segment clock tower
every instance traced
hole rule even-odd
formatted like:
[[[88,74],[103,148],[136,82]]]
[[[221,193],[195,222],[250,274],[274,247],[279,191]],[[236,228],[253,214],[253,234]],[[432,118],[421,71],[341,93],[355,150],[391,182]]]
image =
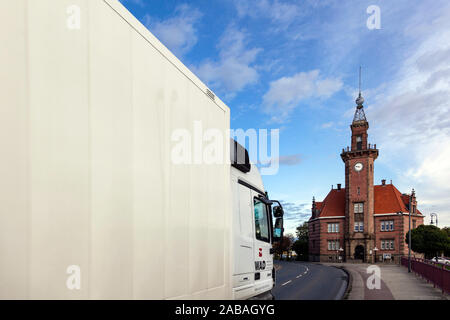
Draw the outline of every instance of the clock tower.
[[[364,102],[360,88],[356,103],[356,108],[353,120],[350,126],[351,132],[351,142],[349,147],[342,149],[341,158],[345,165],[345,189],[338,182],[336,190],[333,186],[322,202],[313,198],[311,217],[308,222],[309,240],[309,260],[323,262],[338,261],[371,263],[385,261],[394,261],[399,263],[402,256],[407,255],[409,250],[404,240],[410,226],[415,228],[423,223],[424,215],[418,210],[414,194],[410,195],[401,192],[391,183],[387,185],[385,179],[381,180],[381,185],[374,185],[374,163],[380,153],[375,145],[368,143],[368,134],[369,126],[364,109]],[[360,70],[360,84],[361,82],[361,68]]]
[[[371,262],[372,258],[371,252],[375,246],[374,213],[374,162],[377,158],[379,152],[376,146],[368,143],[368,134],[369,124],[366,118],[363,105],[364,100],[359,91],[359,95],[356,101],[357,105],[353,121],[350,126],[352,134],[351,139],[351,147],[342,150],[341,158],[345,164],[345,176],[346,194],[344,236],[344,252],[346,260],[361,259],[366,262]]]

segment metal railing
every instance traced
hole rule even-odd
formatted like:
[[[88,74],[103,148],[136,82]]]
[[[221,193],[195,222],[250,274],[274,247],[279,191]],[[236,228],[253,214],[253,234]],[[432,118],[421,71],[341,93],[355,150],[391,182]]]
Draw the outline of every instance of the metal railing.
[[[411,269],[416,273],[421,276],[429,282],[433,283],[434,287],[439,287],[443,293],[450,294],[450,266],[444,264],[433,262],[432,261],[418,258],[411,258]],[[408,257],[401,257],[401,264],[406,267],[408,267]]]

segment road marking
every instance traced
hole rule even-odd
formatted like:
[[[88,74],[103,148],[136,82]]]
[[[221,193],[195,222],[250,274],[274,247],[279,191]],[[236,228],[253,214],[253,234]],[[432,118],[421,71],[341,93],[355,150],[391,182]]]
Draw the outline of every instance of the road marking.
[[[303,275],[299,275],[296,277],[297,279],[301,277]]]
[[[281,285],[282,286],[283,286],[291,282],[293,280],[290,280],[286,282]]]
[[[308,267],[305,266],[306,270],[303,274],[305,275],[305,273],[306,275],[309,270]]]

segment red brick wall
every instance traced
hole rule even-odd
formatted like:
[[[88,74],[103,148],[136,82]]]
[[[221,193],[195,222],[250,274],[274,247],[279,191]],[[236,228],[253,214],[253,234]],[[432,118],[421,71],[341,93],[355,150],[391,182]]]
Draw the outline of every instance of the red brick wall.
[[[347,224],[348,232],[353,235],[354,231],[354,203],[359,202],[364,203],[364,232],[373,233],[374,228],[373,223],[374,194],[373,187],[373,171],[374,159],[370,157],[365,157],[361,158],[350,159],[346,165],[348,169],[346,180],[346,188],[348,189],[347,193],[346,210],[348,217]],[[359,162],[364,165],[363,171],[357,172],[354,169],[354,165]],[[358,186],[359,188],[359,195],[358,192]]]
[[[320,220],[316,220],[308,223],[309,235],[309,254],[315,255],[319,255],[320,253],[320,231],[321,233],[320,226]],[[315,246],[313,246],[314,241],[315,242]]]
[[[352,151],[357,149],[356,136],[361,135],[362,137],[362,149],[366,149],[368,144],[368,136],[367,132],[368,128],[368,124],[364,126],[357,126],[355,127],[351,126],[352,131],[351,144],[351,149]]]
[[[402,240],[404,244],[402,254],[407,255],[408,253],[408,246],[405,242],[405,238],[407,233],[409,229],[409,217],[408,215],[404,215],[403,217],[404,229],[403,238]],[[416,221],[416,227],[423,224],[423,216],[419,217],[415,216],[412,216],[411,219],[411,229],[413,229],[413,221]]]
[[[321,242],[321,246],[320,248],[321,254],[336,254],[336,251],[333,250],[331,251],[328,250],[328,241],[331,240],[337,240],[341,241],[339,243],[342,248],[343,246],[343,238],[344,234],[343,230],[344,224],[344,219],[321,219],[320,221],[322,233]],[[328,233],[328,223],[338,223],[339,225],[339,233]]]
[[[375,244],[378,249],[377,255],[381,255],[384,253],[389,253],[393,255],[404,255],[408,254],[408,247],[405,242],[405,238],[409,228],[409,215],[393,215],[389,216],[375,216],[375,230],[376,242]],[[394,222],[394,231],[381,231],[381,221],[387,221],[392,219]],[[394,239],[394,250],[381,250],[381,240],[387,240],[390,239]],[[417,217],[413,216],[412,221],[416,220],[416,228],[423,223],[423,217]],[[414,225],[412,223],[411,227]]]
[[[328,240],[339,240],[340,247],[344,246],[343,240],[344,232],[344,219],[340,218],[341,219],[319,219],[308,223],[309,231],[309,251],[310,255],[316,256],[323,255],[336,255],[336,250],[328,250]],[[328,223],[339,223],[339,233],[328,233]],[[313,246],[313,242],[315,239],[315,246]]]
[[[373,220],[375,238],[375,242],[372,247],[376,247],[379,249],[376,254],[378,260],[385,253],[390,253],[393,257],[408,254],[408,246],[404,241],[408,228],[408,215],[394,215],[390,216],[375,216]],[[344,224],[346,223],[346,219],[339,218],[341,219],[318,219],[308,223],[310,240],[309,245],[309,252],[311,257],[315,257],[321,261],[328,261],[330,257],[335,260],[337,252],[334,250],[328,250],[328,240],[340,240],[340,246],[344,249]],[[381,221],[394,220],[394,231],[381,231]],[[386,249],[381,251],[381,240],[390,240],[394,239],[394,250]],[[328,233],[328,223],[339,223],[339,233]],[[423,223],[423,217],[414,216],[411,221],[416,220],[416,228]],[[416,256],[420,256],[419,254],[412,252]],[[315,246],[313,247],[313,240],[315,240]],[[351,251],[350,255],[354,253]]]

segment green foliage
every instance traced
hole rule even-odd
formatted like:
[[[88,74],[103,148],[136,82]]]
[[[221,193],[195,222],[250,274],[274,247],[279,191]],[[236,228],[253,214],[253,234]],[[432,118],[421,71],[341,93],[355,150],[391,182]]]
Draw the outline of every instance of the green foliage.
[[[285,251],[289,251],[292,245],[293,241],[293,236],[289,234],[287,236],[283,236],[282,241],[279,241],[273,244],[273,247],[277,253],[280,257],[280,260],[283,260],[283,252]]]
[[[439,229],[438,227],[430,225],[421,225],[411,231],[411,249],[416,252],[424,254],[426,258],[431,258],[444,252],[448,252],[450,247],[450,238],[447,231]],[[405,236],[405,241],[408,245],[409,237],[409,231]]]
[[[308,240],[308,224],[309,223],[305,222],[303,224],[296,228],[296,235],[299,240]]]
[[[442,232],[443,230],[447,235],[448,236],[450,237],[450,227],[446,227],[442,228]]]
[[[306,222],[301,225],[301,226],[297,227],[296,234],[298,239],[294,242],[292,248],[297,254],[297,260],[303,261],[307,261],[308,259],[309,242],[308,229],[308,223]]]
[[[449,238],[450,238],[450,227],[444,227],[442,230],[446,233]],[[450,257],[450,247],[449,245],[445,251],[444,249],[444,254],[446,257]]]
[[[302,261],[307,261],[308,259],[308,250],[309,246],[307,241],[302,240],[298,240],[293,243],[292,249],[296,252],[297,256],[297,260]]]

